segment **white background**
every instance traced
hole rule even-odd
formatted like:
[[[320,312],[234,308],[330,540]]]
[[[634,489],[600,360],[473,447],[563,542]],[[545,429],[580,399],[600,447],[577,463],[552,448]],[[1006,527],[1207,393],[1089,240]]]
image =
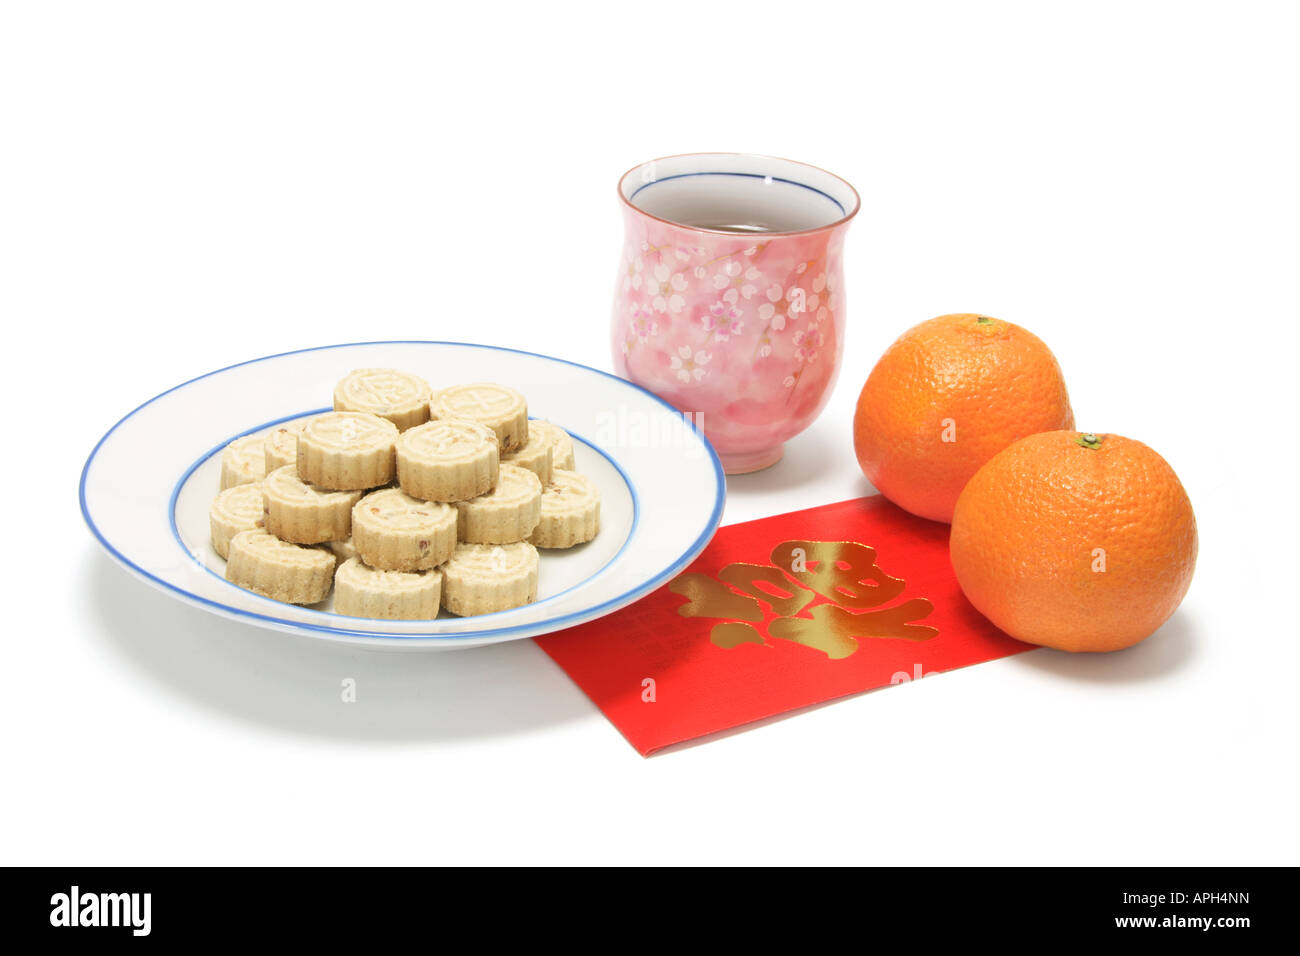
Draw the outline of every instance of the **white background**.
[[[1295,7],[1280,3],[827,4],[801,2],[560,5],[257,3],[8,4],[0,18],[0,311],[4,324],[5,492],[2,817],[4,862],[57,864],[505,862],[1296,863],[1297,676],[1294,363],[1300,218]],[[625,168],[658,155],[716,149],[774,153],[822,165],[856,184],[865,204],[848,237],[848,351],[831,406],[774,470],[729,482],[728,522],[868,493],[851,451],[851,405],[876,356],[906,327],[946,311],[982,311],[1025,325],[1049,342],[1064,368],[1080,427],[1143,439],[1181,474],[1200,519],[1201,560],[1187,601],[1159,634],[1129,652],[1087,658],[1040,651],[849,700],[644,760],[530,641],[455,654],[377,655],[256,630],[179,605],[125,575],[96,548],[78,513],[75,482],[94,441],[128,409],[169,386],[219,366],[287,349],[368,338],[446,338],[509,345],[608,368],[607,319],[621,234],[614,184]],[[339,703],[341,678],[358,680],[358,703]]]

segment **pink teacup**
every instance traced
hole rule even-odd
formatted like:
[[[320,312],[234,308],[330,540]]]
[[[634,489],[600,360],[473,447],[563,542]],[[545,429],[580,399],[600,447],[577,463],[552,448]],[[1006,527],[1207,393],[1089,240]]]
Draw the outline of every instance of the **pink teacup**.
[[[626,237],[614,304],[612,339],[615,367],[620,375],[652,391],[697,418],[730,475],[766,468],[781,459],[784,443],[807,427],[824,407],[840,365],[845,324],[842,249],[847,226],[860,207],[857,193],[846,181],[818,168],[787,160],[750,154],[706,153],[661,158],[631,169],[620,181]]]

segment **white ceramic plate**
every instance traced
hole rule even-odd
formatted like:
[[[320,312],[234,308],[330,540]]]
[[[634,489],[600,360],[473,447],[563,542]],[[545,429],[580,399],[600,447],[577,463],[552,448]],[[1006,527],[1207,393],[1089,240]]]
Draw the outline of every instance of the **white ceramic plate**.
[[[212,612],[262,626],[367,646],[423,649],[471,646],[542,634],[599,617],[631,603],[670,580],[702,551],[719,524],[725,497],[725,479],[714,450],[688,419],[655,395],[610,374],[554,358],[502,348],[449,342],[397,341],[326,346],[256,359],[201,376],[153,398],[125,416],[99,441],[86,462],[80,486],[81,509],[89,527],[108,553],[128,570],[171,595]],[[499,381],[524,393],[531,416],[551,420],[574,435],[577,469],[594,480],[602,495],[601,530],[594,542],[564,551],[542,551],[538,600],[529,606],[483,616],[415,621],[386,621],[333,614],[328,603],[303,608],[263,598],[225,581],[224,563],[210,545],[208,509],[218,490],[220,450],[235,437],[261,432],[283,421],[328,410],[336,380],[359,367],[393,367],[417,373],[437,386],[460,382]]]

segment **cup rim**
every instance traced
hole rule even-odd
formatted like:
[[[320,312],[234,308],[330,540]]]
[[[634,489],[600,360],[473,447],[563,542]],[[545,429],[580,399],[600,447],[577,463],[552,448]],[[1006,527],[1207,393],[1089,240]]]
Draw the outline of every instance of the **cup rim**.
[[[848,223],[855,218],[861,208],[861,198],[855,187],[844,178],[821,167],[797,160],[792,160],[767,154],[735,151],[698,151],[662,156],[636,164],[619,177],[616,188],[619,200],[626,208],[640,215],[658,222],[688,231],[711,235],[735,237],[788,237],[814,234],[834,229]],[[848,189],[853,198],[852,208],[838,219],[825,225],[799,230],[748,233],[695,226],[654,215],[634,204],[624,193],[623,186],[629,176],[651,163],[701,156],[723,157],[732,156],[774,160],[813,170],[840,182]]]

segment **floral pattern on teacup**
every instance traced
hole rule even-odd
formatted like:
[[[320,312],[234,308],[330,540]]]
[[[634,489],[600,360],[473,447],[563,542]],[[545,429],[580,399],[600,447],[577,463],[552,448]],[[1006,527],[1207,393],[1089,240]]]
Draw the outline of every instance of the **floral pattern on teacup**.
[[[753,236],[698,232],[625,209],[626,237],[611,329],[618,372],[686,411],[700,413],[707,434],[721,455],[777,446],[806,427],[823,406],[839,365],[843,328],[841,249],[847,224],[807,233]]]

